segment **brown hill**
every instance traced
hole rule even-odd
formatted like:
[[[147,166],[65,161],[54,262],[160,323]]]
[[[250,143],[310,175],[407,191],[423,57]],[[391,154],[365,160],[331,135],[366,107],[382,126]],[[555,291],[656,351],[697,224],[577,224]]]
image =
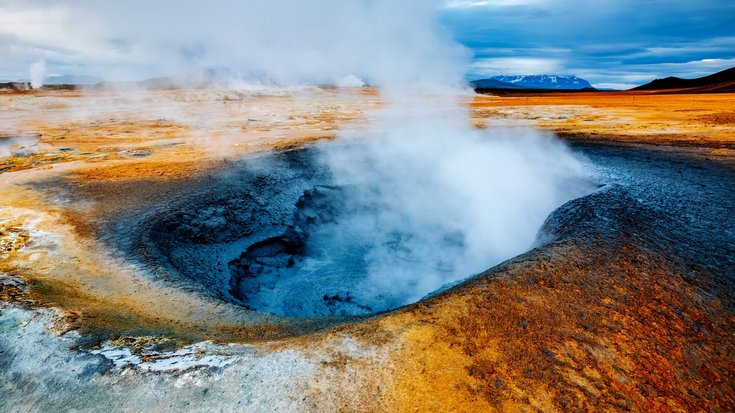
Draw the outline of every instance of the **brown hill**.
[[[669,77],[662,79],[657,79],[647,84],[631,89],[638,91],[664,91],[672,93],[718,93],[735,92],[735,67],[706,76],[693,79],[684,79],[676,77]]]

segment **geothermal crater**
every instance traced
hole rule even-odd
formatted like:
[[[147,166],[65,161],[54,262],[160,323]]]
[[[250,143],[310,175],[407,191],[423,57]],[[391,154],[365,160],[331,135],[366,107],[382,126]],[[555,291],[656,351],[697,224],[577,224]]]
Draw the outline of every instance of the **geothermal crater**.
[[[288,317],[329,317],[360,316],[383,312],[414,302],[467,278],[474,273],[458,271],[454,264],[461,261],[466,247],[466,234],[448,225],[435,225],[430,230],[438,231],[441,244],[432,255],[421,254],[423,233],[410,226],[394,231],[375,233],[387,206],[370,202],[376,198],[359,196],[366,188],[335,184],[335,176],[320,156],[321,146],[267,154],[234,163],[223,172],[198,180],[192,188],[179,192],[178,201],[159,206],[154,214],[135,226],[141,228],[143,254],[164,274],[217,298],[258,311]],[[629,158],[612,167],[614,175],[607,166],[616,150],[578,147],[595,166],[597,178],[609,184],[641,175],[640,182],[625,191],[627,199],[658,208],[676,208],[674,204],[658,205],[667,191],[686,194],[685,199],[693,200],[703,196],[690,194],[695,186],[669,179],[671,174],[661,175],[645,156],[640,166]],[[444,274],[445,283],[429,284],[406,283],[398,279],[400,266],[414,270],[418,280],[427,272]],[[695,231],[699,226],[680,227],[674,223],[657,220],[656,231]],[[489,257],[481,269],[487,269],[517,254],[501,258]],[[678,254],[690,256],[690,262],[700,262],[704,258],[685,249]],[[372,263],[378,259],[384,272],[374,273]],[[688,244],[680,240],[669,247],[678,250]],[[555,231],[548,220],[541,234]],[[554,237],[543,236],[543,241],[554,242]],[[637,175],[622,173],[630,167]],[[698,233],[697,238],[703,241],[707,236]],[[711,245],[722,245],[721,241],[713,241]],[[656,240],[660,243],[672,235]],[[375,255],[376,245],[382,253]],[[722,204],[714,201],[709,207]]]
[[[269,154],[235,163],[228,171],[199,182],[192,194],[175,204],[167,206],[149,220],[143,244],[147,255],[174,276],[183,278],[206,293],[253,310],[289,317],[361,316],[385,311],[411,303],[445,286],[448,282],[421,283],[402,280],[399,267],[411,269],[420,280],[426,273],[439,274],[438,280],[458,281],[473,274],[460,272],[454,264],[462,259],[466,244],[465,233],[441,222],[419,230],[408,225],[380,232],[381,219],[391,207],[383,196],[364,196],[365,192],[381,190],[335,183],[334,174],[319,155],[325,145],[314,147]],[[491,255],[480,270],[488,268],[500,262]],[[430,236],[433,240],[431,246],[432,254],[425,253],[429,248],[424,239]],[[375,271],[377,261],[382,271]]]
[[[146,247],[160,252],[159,260],[175,271],[224,299],[251,309],[291,317],[353,316],[381,312],[409,303],[414,295],[408,296],[405,291],[385,291],[371,283],[366,261],[375,237],[365,231],[381,212],[380,206],[364,202],[355,194],[358,188],[334,185],[330,170],[318,160],[317,149],[309,148],[272,154],[249,160],[225,175],[214,177],[205,185],[208,189],[154,218]],[[394,260],[417,260],[411,249],[411,242],[422,235],[405,230],[384,241]],[[445,236],[447,253],[463,248],[462,234],[450,233]],[[437,261],[428,264],[441,271],[453,271],[437,257]],[[368,224],[361,228],[353,224],[356,220]],[[416,291],[419,298],[432,291]]]

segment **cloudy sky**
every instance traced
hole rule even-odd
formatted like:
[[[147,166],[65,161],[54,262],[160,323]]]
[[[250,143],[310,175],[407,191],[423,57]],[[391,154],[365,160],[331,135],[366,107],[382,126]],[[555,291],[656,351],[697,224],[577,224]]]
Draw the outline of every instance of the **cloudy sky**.
[[[499,73],[562,73],[579,75],[598,86],[623,87],[646,82],[657,77],[674,76],[695,77],[735,66],[735,0],[493,0],[484,1],[456,0],[450,2],[442,14],[442,21],[453,30],[458,40],[472,49],[475,56],[471,74],[479,77]]]
[[[462,53],[454,50],[452,59],[466,61],[471,79],[499,74],[572,74],[585,78],[597,86],[624,88],[668,75],[695,77],[735,66],[735,0],[589,0],[585,2],[566,0],[460,0],[383,2],[376,0],[353,2],[322,0],[299,2],[285,0],[236,2],[223,0],[166,2],[161,0],[113,2],[86,0],[0,0],[0,80],[28,78],[31,65],[45,60],[47,74],[88,74],[116,80],[163,75],[187,65],[225,65],[249,72],[284,70],[276,74],[288,81],[287,72],[295,67],[317,80],[315,73],[334,71],[335,75],[346,75],[362,66],[373,65],[369,74],[400,60],[394,55],[400,51],[420,54],[413,62],[424,63],[434,58],[441,64],[446,55],[431,55],[434,44],[441,41],[425,23],[433,13],[449,35],[468,48],[464,58],[455,58]]]

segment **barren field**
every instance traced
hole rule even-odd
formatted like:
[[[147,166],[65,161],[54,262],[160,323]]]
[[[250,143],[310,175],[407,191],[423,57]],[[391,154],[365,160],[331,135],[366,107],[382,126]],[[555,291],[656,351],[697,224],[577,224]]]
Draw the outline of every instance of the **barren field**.
[[[735,94],[656,94],[641,92],[598,92],[594,93],[554,93],[531,96],[511,96],[507,97],[479,96],[471,103],[474,117],[481,126],[485,118],[521,120],[531,121],[540,127],[553,131],[564,138],[575,141],[637,143],[660,145],[680,145],[699,146],[722,150],[714,153],[728,154],[733,148],[735,125]]]
[[[602,189],[569,203],[553,213],[541,231],[549,238],[545,244],[416,304],[370,317],[295,319],[254,311],[205,293],[180,280],[147,249],[148,220],[175,215],[177,204],[216,186],[222,174],[249,159],[334,138],[341,127],[359,127],[381,103],[379,92],[368,88],[352,90],[307,89],[274,96],[210,90],[151,92],[136,94],[59,91],[0,94],[0,362],[8,381],[23,380],[24,386],[3,390],[39,410],[59,402],[54,385],[78,396],[62,402],[73,408],[88,409],[99,392],[116,392],[129,409],[157,404],[180,409],[207,410],[227,397],[247,408],[364,411],[434,411],[539,410],[730,411],[735,409],[735,299],[735,209],[735,94],[572,93],[514,97],[481,96],[467,98],[468,120],[479,128],[521,123],[553,132],[595,165]],[[52,373],[25,369],[39,353]]]

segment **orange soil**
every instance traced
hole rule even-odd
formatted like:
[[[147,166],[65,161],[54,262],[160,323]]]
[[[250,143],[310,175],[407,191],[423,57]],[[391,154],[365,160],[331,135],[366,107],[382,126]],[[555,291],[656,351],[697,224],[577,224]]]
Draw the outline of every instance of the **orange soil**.
[[[497,119],[530,120],[537,125],[572,140],[611,141],[627,143],[663,144],[705,146],[715,148],[735,149],[735,94],[654,94],[639,92],[565,93],[507,97],[487,96],[478,96],[470,104],[473,110],[473,118],[481,125],[486,125],[485,118]]]

